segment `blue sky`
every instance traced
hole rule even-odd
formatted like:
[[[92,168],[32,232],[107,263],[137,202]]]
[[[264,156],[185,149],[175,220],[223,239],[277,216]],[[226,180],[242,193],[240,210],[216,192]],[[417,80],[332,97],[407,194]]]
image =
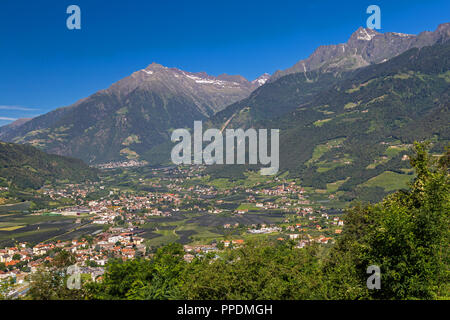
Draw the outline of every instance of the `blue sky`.
[[[367,19],[366,8],[373,3],[381,7],[381,33],[390,31],[416,34],[425,30],[433,31],[439,23],[449,22],[450,4],[449,0],[405,1],[299,1],[232,0],[222,1],[177,1],[129,0],[125,1],[75,0],[42,0],[38,1],[20,0],[1,0],[0,5],[0,125],[4,125],[13,119],[38,115],[59,107],[69,105],[154,62],[194,72],[203,71],[213,75],[224,73],[242,75],[251,80],[265,72],[271,73],[291,66],[296,62],[309,56],[317,46],[345,42],[358,27],[365,25]],[[66,7],[76,3],[81,9],[82,29],[71,31],[66,28]]]

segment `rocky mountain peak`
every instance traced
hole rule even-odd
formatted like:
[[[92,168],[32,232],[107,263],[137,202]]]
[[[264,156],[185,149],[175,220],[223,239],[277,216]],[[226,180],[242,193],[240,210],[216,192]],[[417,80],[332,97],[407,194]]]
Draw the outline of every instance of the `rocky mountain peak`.
[[[222,74],[218,76],[217,77],[218,80],[230,81],[238,83],[246,83],[246,85],[249,81],[245,78],[243,76],[237,75],[229,75],[225,73]]]
[[[440,24],[437,29],[436,31],[437,35],[438,33],[439,41],[444,42],[450,39],[450,23],[442,23],[444,24]]]
[[[314,70],[320,70],[324,72],[344,71],[363,67],[371,64],[383,62],[392,58],[412,48],[421,48],[425,46],[429,46],[439,42],[444,42],[450,40],[450,23],[445,23],[438,26],[435,32],[425,31],[417,35],[393,32],[381,33],[372,29],[360,27],[353,33],[347,42],[335,45],[320,46],[306,59],[298,62],[292,67],[285,70],[279,70],[271,77],[270,81],[274,81],[279,78],[286,75],[299,72],[306,72]]]
[[[264,85],[269,79],[270,79],[271,75],[267,73],[265,73],[263,74],[251,82],[254,84],[260,86]]]
[[[196,72],[190,72],[181,70],[177,68],[169,68],[154,62],[146,68],[134,73],[131,77],[134,80],[138,79],[139,81],[134,81],[134,85],[143,84],[156,81],[173,84],[176,83],[185,85],[189,83],[195,86],[214,86],[220,88],[243,87],[249,90],[253,90],[262,85],[271,77],[267,74],[263,75],[251,82],[241,75],[231,75],[224,73],[217,76],[210,75],[204,71]],[[123,81],[129,78],[125,78]]]

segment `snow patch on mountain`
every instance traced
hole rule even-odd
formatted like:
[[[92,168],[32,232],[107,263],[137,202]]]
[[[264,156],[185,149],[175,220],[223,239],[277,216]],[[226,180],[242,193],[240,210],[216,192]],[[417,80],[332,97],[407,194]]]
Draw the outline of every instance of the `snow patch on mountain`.
[[[376,35],[374,34],[369,34],[365,28],[361,28],[357,37],[358,40],[363,40],[368,41],[372,40],[372,38]]]
[[[398,33],[394,32],[391,34],[401,37],[414,37],[414,35],[402,33]]]
[[[271,74],[265,73],[259,77],[251,82],[253,84],[260,86],[264,85],[269,79]]]

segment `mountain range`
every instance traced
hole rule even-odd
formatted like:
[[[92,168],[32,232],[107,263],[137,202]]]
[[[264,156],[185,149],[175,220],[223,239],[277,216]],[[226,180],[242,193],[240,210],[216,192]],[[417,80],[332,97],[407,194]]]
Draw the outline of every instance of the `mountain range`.
[[[67,107],[57,109],[28,121],[19,122],[0,128],[0,139],[6,141],[31,144],[51,153],[79,158],[91,164],[116,160],[135,159],[153,147],[168,140],[172,129],[192,126],[194,120],[203,120],[229,105],[246,97],[255,89],[264,84],[270,76],[265,74],[251,82],[241,76],[224,74],[214,77],[203,72],[193,73],[153,63],[146,68],[138,71],[112,85],[107,89],[98,92]]]
[[[302,185],[321,190],[333,187],[346,199],[363,198],[376,201],[382,198],[390,189],[392,185],[403,185],[412,178],[408,160],[410,147],[414,141],[431,140],[433,152],[441,153],[450,140],[449,114],[450,100],[450,40],[421,48],[413,48],[385,62],[338,73],[325,73],[319,70],[289,74],[256,90],[250,97],[228,107],[209,119],[208,127],[239,128],[280,128],[280,170],[301,179]],[[217,166],[209,169],[209,173],[218,178],[229,177],[246,168],[231,169],[227,166]]]
[[[450,39],[450,24],[446,23],[438,26],[434,32],[426,31],[416,35],[392,32],[380,33],[372,29],[360,27],[354,32],[346,43],[334,45],[327,45],[318,47],[307,59],[297,62],[293,67],[275,72],[270,81],[275,81],[283,76],[294,73],[310,71],[319,69],[324,72],[338,71],[355,69],[373,64],[384,62],[412,48],[418,48],[444,42]]]
[[[444,43],[450,39],[450,23],[440,24],[434,32],[424,31],[417,36],[394,33],[382,34],[370,29],[360,28],[354,32],[346,44],[323,46],[319,47],[308,59],[300,61],[290,68],[283,71],[277,71],[269,80],[264,87],[254,91],[250,96],[231,105],[214,115],[210,120],[214,125],[218,126],[222,123],[228,122],[230,126],[240,127],[249,127],[252,123],[266,119],[272,119],[284,114],[309,101],[318,93],[323,92],[324,88],[329,88],[347,78],[352,72],[371,65],[376,65],[387,61],[412,48],[422,48],[423,46]],[[357,61],[362,62],[355,64],[334,64],[337,60]],[[297,75],[293,77],[286,77],[293,74]],[[336,48],[345,48],[340,51]]]

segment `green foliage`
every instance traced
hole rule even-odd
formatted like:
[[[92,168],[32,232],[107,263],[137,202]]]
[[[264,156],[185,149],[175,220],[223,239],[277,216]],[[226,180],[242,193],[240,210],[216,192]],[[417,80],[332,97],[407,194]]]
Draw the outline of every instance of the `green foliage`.
[[[13,286],[13,281],[12,279],[10,280],[0,280],[0,300],[5,300],[9,299],[8,294],[12,288]]]
[[[414,299],[433,299],[449,297],[449,273],[448,266],[450,261],[449,242],[450,185],[447,168],[442,165],[442,161],[436,161],[430,158],[423,144],[415,143],[415,155],[411,160],[411,164],[415,168],[417,176],[409,191],[402,191],[389,196],[382,202],[373,206],[357,207],[350,211],[347,217],[343,235],[333,249],[326,266],[327,273],[333,275],[342,271],[341,259],[349,259],[349,264],[345,271],[352,273],[357,281],[353,285],[339,283],[332,292],[338,293],[331,297],[346,296],[351,290],[357,294],[348,298]],[[369,265],[377,265],[381,268],[382,290],[368,290],[364,288],[365,271]]]
[[[319,263],[316,252],[318,248],[310,248],[303,250],[296,249],[293,243],[282,243],[278,244],[268,243],[250,243],[243,247],[232,250],[227,250],[224,255],[217,259],[211,258],[198,259],[190,264],[186,274],[186,282],[183,288],[184,294],[187,299],[209,299],[218,300],[241,299],[249,300],[270,299],[316,299],[321,297],[320,293],[322,277],[320,272]]]
[[[26,295],[26,299],[39,300],[81,300],[85,298],[85,290],[72,289],[68,289],[67,282],[70,276],[67,272],[67,268],[75,263],[76,260],[74,255],[66,251],[60,251],[54,258],[54,259],[46,269],[44,266],[30,276],[30,288]]]
[[[118,260],[114,260],[108,263],[103,281],[99,283],[90,284],[87,289],[91,298],[98,299],[128,299],[132,300],[153,299],[173,299],[180,298],[181,274],[184,269],[186,264],[183,259],[183,249],[181,245],[174,243],[159,249],[151,260],[148,260],[140,258],[126,261]]]

